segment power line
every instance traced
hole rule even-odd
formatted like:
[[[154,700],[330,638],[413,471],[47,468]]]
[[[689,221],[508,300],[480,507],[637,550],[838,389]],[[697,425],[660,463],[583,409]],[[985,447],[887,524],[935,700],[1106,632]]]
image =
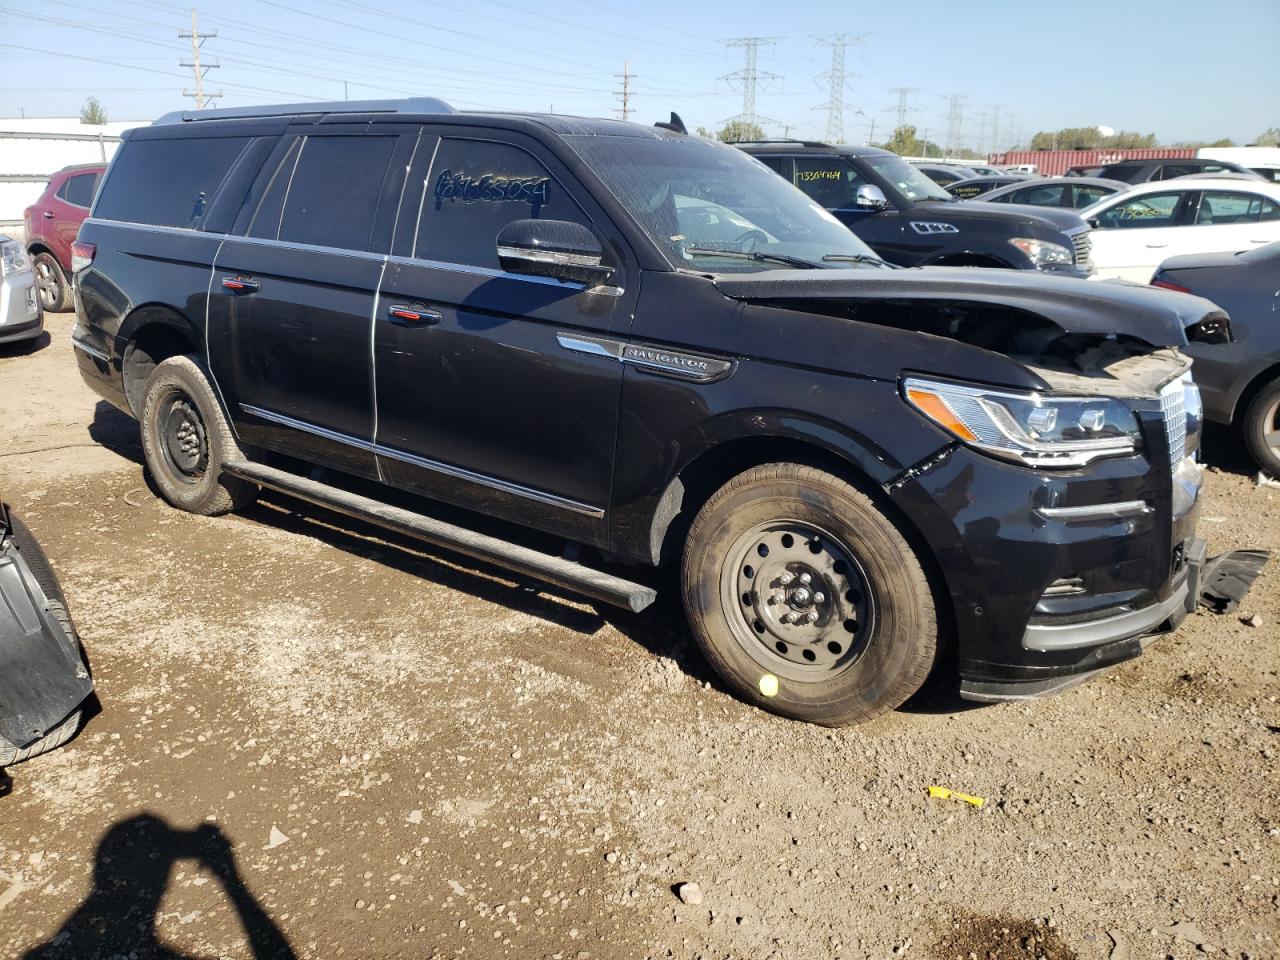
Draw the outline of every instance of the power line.
[[[620,118],[624,121],[630,120],[630,81],[634,78],[629,69],[629,60],[624,60],[624,69],[622,73],[613,75],[622,80],[622,89],[614,92],[621,97]]]
[[[773,37],[744,37],[726,41],[725,46],[730,48],[739,47],[744,49],[744,67],[740,70],[720,77],[732,86],[737,82],[743,94],[742,111],[738,116],[729,118],[726,122],[737,122],[759,126],[765,123],[776,125],[776,121],[758,116],[756,112],[756,97],[758,83],[762,80],[767,81],[781,79],[780,75],[767,72],[760,72],[757,67],[757,56],[759,48],[766,45],[773,46],[781,38]]]
[[[862,44],[867,35],[854,35],[841,33],[825,38],[815,37],[818,46],[829,46],[832,50],[832,58],[830,70],[818,77],[829,81],[829,92],[827,106],[827,123],[826,136],[829,143],[840,143],[844,141],[843,120],[844,97],[847,82],[845,66],[845,52],[847,47]]]
[[[220,64],[216,62],[207,64],[202,67],[200,56],[201,48],[205,39],[216,38],[217,30],[203,34],[199,32],[196,7],[191,9],[191,31],[178,31],[179,38],[191,38],[192,61],[180,61],[179,66],[192,67],[195,81],[195,92],[189,92],[184,88],[181,94],[185,97],[194,97],[197,109],[203,109],[207,101],[222,97],[222,91],[205,95],[203,88],[203,82],[208,70],[220,68]]]

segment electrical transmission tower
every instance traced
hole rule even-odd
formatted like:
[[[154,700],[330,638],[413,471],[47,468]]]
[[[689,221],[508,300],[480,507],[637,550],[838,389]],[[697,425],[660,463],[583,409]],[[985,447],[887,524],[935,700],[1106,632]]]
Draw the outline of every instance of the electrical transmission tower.
[[[905,87],[891,88],[890,92],[896,94],[898,98],[896,109],[896,125],[895,129],[900,129],[905,125],[906,117],[911,109],[908,102],[911,95],[917,92],[919,88]]]
[[[624,71],[620,74],[614,74],[615,78],[621,79],[622,83],[621,89],[615,91],[615,95],[619,96],[621,104],[619,110],[620,120],[628,121],[631,113],[630,102],[630,81],[636,77],[629,72],[629,60],[624,60]]]
[[[1000,137],[1000,116],[1003,104],[998,103],[992,106],[992,124],[991,147],[992,152],[1001,152]]]
[[[848,46],[859,45],[865,40],[866,35],[854,35],[841,33],[826,37],[813,37],[818,46],[829,46],[832,50],[831,68],[828,72],[819,75],[818,79],[829,81],[829,93],[827,105],[827,121],[826,138],[829,143],[841,143],[844,139],[843,124],[844,96],[847,77],[845,66],[845,51]]]
[[[183,97],[194,97],[197,109],[203,109],[207,102],[223,96],[222,91],[206,93],[203,88],[203,81],[208,71],[220,67],[218,62],[201,64],[200,54],[203,41],[218,36],[216,31],[201,33],[198,28],[196,8],[191,8],[191,30],[178,32],[179,38],[191,38],[192,57],[191,61],[180,61],[180,66],[193,68],[195,87],[194,91],[182,90]]]
[[[968,96],[967,94],[952,94],[947,97],[948,105],[946,133],[944,152],[947,157],[952,156],[954,151],[959,147],[963,132],[964,103]]]
[[[756,95],[759,82],[781,79],[780,75],[758,71],[757,64],[758,49],[762,46],[773,46],[780,38],[774,37],[745,37],[729,40],[724,44],[728,47],[740,47],[744,49],[744,69],[720,77],[732,86],[738,83],[743,95],[742,113],[737,116],[729,118],[726,122],[737,122],[759,126],[766,124],[776,125],[777,122],[760,116],[756,112]]]

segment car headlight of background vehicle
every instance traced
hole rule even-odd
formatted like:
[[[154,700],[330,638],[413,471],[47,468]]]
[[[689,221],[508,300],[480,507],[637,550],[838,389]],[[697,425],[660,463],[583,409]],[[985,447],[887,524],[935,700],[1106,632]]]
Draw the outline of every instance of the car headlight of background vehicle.
[[[903,380],[903,396],[913,407],[937,425],[969,445],[993,455],[1029,465],[1044,467],[1076,467],[1101,457],[1132,454],[1137,448],[1140,436],[1137,419],[1131,409],[1119,400],[1102,397],[1093,398],[1059,397],[957,385],[911,377]]]
[[[1032,238],[1016,238],[1009,239],[1010,243],[1021,251],[1037,266],[1055,264],[1063,264],[1070,265],[1074,263],[1074,254],[1072,250],[1062,245]]]
[[[13,240],[5,240],[0,245],[0,276],[5,276],[28,268],[28,259],[20,244]]]

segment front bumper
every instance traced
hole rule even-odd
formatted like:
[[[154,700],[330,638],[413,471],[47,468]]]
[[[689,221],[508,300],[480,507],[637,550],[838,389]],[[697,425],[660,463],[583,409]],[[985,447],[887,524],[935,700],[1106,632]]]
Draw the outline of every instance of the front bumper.
[[[1038,471],[999,461],[962,446],[918,475],[889,487],[889,493],[927,539],[952,602],[962,696],[977,700],[1019,699],[1059,692],[1114,664],[1141,655],[1144,639],[1175,628],[1196,603],[1204,547],[1195,537],[1201,470],[1188,459],[1174,472],[1159,462],[1167,448],[1152,447],[1152,464],[1142,455],[1098,461],[1077,471]]]
[[[0,279],[0,343],[14,342],[39,336],[43,330],[43,312],[37,292],[34,272],[23,270]]]

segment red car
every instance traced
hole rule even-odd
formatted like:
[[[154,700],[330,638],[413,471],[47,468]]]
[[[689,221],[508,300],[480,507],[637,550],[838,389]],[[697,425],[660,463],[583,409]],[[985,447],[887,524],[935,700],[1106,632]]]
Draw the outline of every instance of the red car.
[[[105,163],[71,165],[53,174],[40,198],[24,211],[27,247],[35,272],[39,293],[45,312],[62,312],[72,308],[72,292],[68,278],[71,272],[71,244],[76,238],[80,225],[88,215],[99,182],[106,169]]]

